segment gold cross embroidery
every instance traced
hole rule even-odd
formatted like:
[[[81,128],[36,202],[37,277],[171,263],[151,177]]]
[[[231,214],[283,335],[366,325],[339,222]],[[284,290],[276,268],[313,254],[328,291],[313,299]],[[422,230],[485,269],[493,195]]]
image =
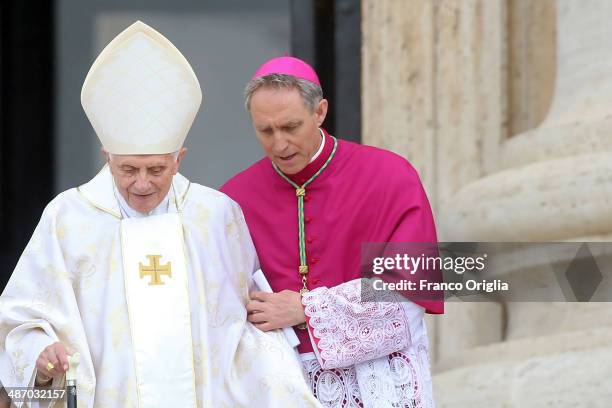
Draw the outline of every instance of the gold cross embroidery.
[[[161,281],[161,275],[163,274],[172,277],[171,272],[171,261],[164,265],[160,265],[159,261],[162,256],[160,255],[149,255],[145,256],[149,259],[149,265],[145,266],[139,261],[139,271],[141,279],[148,275],[151,277],[151,282],[150,280],[149,285],[162,285],[165,283]]]

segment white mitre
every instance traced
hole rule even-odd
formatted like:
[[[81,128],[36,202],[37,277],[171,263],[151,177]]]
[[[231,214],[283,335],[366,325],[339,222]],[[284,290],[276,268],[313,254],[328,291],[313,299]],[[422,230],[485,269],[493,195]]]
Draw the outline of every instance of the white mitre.
[[[186,59],[172,43],[157,31],[138,20],[112,40],[103,50],[93,64],[85,80],[81,93],[81,103],[105,150],[113,154],[163,154],[177,151],[181,148],[202,101],[202,93],[197,77]]]

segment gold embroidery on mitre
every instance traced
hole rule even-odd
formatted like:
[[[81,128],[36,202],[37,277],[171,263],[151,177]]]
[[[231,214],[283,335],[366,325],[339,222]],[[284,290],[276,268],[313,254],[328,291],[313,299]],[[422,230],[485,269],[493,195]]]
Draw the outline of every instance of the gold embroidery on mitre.
[[[171,261],[164,265],[160,265],[159,261],[162,255],[145,255],[149,260],[149,265],[145,266],[139,261],[139,273],[141,279],[148,275],[151,277],[151,281],[149,282],[149,286],[154,285],[163,285],[164,283],[161,279],[161,274],[166,275],[171,278]]]

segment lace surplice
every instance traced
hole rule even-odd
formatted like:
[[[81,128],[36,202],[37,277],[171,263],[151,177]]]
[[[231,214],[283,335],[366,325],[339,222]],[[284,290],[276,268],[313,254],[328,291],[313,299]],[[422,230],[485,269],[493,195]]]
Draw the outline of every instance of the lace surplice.
[[[322,404],[327,407],[394,407],[427,408],[434,407],[428,353],[428,343],[424,320],[424,308],[408,301],[401,301],[398,295],[391,292],[382,294],[375,302],[362,302],[361,280],[354,280],[331,288],[318,288],[304,295],[303,300],[308,323],[308,328],[315,352],[303,354],[302,359],[312,390]]]

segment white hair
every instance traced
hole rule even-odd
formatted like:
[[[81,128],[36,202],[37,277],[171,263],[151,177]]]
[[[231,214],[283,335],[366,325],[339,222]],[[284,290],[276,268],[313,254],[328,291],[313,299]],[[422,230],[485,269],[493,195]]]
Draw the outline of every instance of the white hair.
[[[179,157],[180,150],[167,154],[171,154],[175,162],[178,160],[178,155]],[[110,153],[108,153],[109,162],[110,161],[112,161],[114,154]]]

